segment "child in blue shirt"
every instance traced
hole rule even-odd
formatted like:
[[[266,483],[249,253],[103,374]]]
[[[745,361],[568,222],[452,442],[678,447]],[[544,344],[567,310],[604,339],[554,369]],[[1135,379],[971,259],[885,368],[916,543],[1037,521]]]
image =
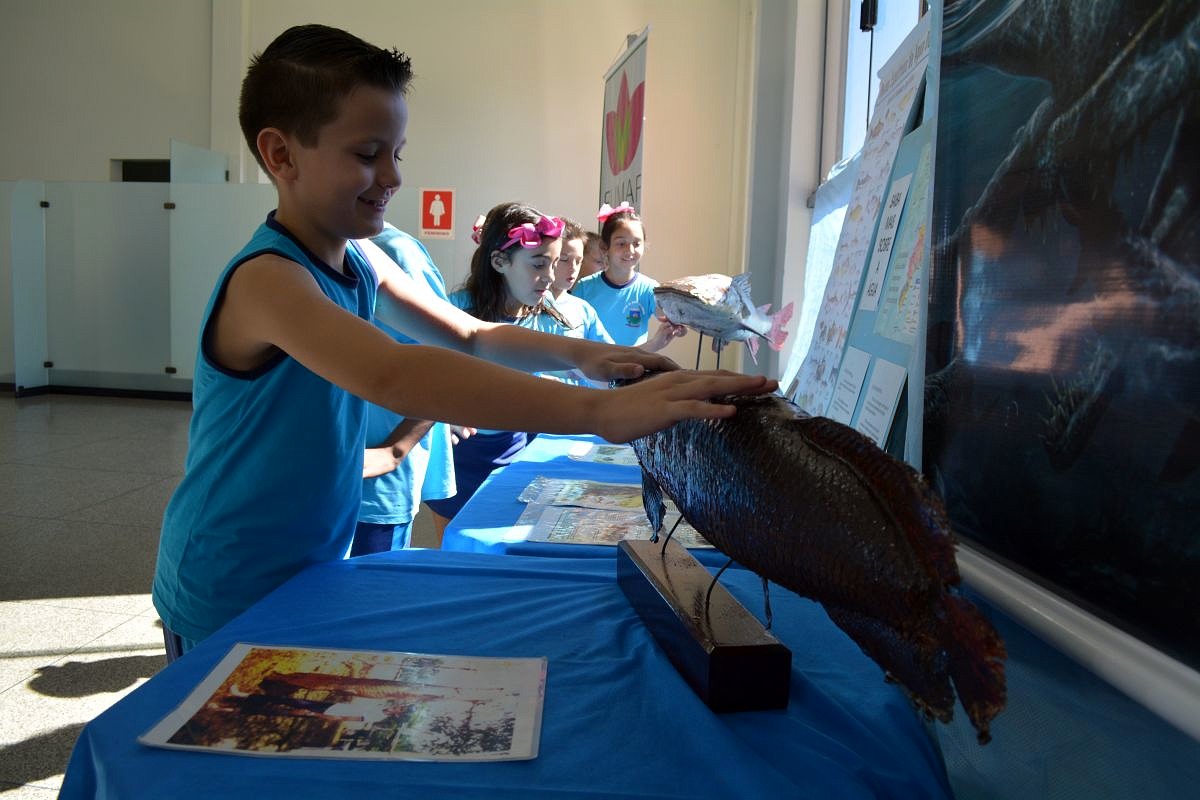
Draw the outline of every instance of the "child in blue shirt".
[[[350,557],[409,547],[413,523],[421,502],[454,496],[455,490],[451,436],[446,424],[405,418],[383,407],[367,404],[366,441],[361,504]],[[370,257],[372,247],[377,247],[412,278],[418,288],[427,288],[432,295],[444,301],[447,297],[444,280],[425,247],[415,238],[386,222],[383,233],[359,243]],[[416,344],[414,340],[377,320],[375,324],[398,341]]]
[[[525,204],[509,202],[491,208],[474,234],[478,245],[472,257],[470,272],[462,287],[450,295],[450,303],[483,321],[508,324],[553,334],[563,334],[570,325],[559,311],[547,303],[555,273],[554,267],[559,258],[564,223]],[[529,438],[525,431],[479,429],[473,436],[458,441],[453,448],[457,492],[453,497],[428,502],[437,526],[442,531],[492,471],[511,462],[525,447]]]
[[[570,293],[579,276],[584,258],[585,236],[578,223],[564,218],[564,229],[560,254],[555,266],[549,301],[568,323],[564,335],[612,344],[613,340],[604,327],[595,310],[587,301]],[[596,386],[600,385],[587,379],[575,370],[556,375],[563,381],[584,386]]]
[[[606,262],[605,270],[580,279],[572,290],[572,294],[589,302],[595,310],[608,333],[617,344],[640,347],[652,352],[659,351],[673,339],[686,334],[686,327],[663,323],[652,338],[649,334],[649,323],[654,318],[655,304],[653,290],[659,283],[640,272],[639,268],[645,245],[643,224],[636,211],[626,202],[614,209],[605,203],[596,216],[601,223],[600,241]]]
[[[613,344],[612,338],[607,332],[591,304],[569,292],[578,280],[584,258],[585,236],[578,223],[564,218],[564,229],[559,257],[554,267],[554,276],[550,293],[554,308],[560,312],[568,323],[565,335]]]
[[[283,32],[253,61],[242,85],[239,119],[248,144],[278,190],[278,206],[224,270],[203,314],[193,388],[193,413],[184,475],[165,512],[152,596],[165,628],[169,660],[209,635],[310,564],[341,559],[349,548],[360,506],[367,401],[411,418],[501,429],[596,434],[611,441],[629,441],[686,418],[720,418],[734,413],[734,407],[709,401],[722,394],[770,391],[775,386],[761,377],[676,370],[668,359],[638,351],[480,321],[414,288],[413,282],[390,258],[369,261],[352,241],[381,233],[385,208],[401,182],[398,166],[408,119],[405,93],[412,75],[409,59],[398,51],[381,49],[338,29],[306,24]],[[668,372],[618,390],[591,390],[536,378],[528,372],[576,367],[593,378],[636,377],[648,369]],[[375,317],[423,344],[400,344],[372,323]]]

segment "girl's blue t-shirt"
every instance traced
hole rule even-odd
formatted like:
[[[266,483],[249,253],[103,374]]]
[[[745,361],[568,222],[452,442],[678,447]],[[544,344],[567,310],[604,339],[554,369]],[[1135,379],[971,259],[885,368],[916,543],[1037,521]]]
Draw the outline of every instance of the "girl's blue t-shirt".
[[[623,286],[614,285],[602,271],[580,279],[570,293],[587,301],[594,309],[607,332],[618,345],[637,346],[647,341],[650,322],[654,315],[656,307],[653,291],[659,282],[638,272],[632,280]]]
[[[228,371],[209,356],[213,311],[222,299],[232,275],[244,262],[264,254],[278,254],[310,273],[329,300],[366,321],[372,318],[377,286],[374,270],[353,245],[348,246],[342,270],[323,263],[270,216],[222,273],[204,314],[193,383],[193,411],[184,476],[165,512],[152,595],[154,604],[167,627],[189,640],[203,639],[310,564],[341,559],[350,547],[360,504],[366,403],[304,367],[282,351],[253,372]]]

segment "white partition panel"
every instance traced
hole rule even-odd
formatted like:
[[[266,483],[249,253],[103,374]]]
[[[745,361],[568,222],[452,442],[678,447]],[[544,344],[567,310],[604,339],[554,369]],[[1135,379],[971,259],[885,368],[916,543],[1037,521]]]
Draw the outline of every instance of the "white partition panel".
[[[170,143],[170,179],[172,183],[226,183],[228,155],[191,145],[171,138]]]
[[[276,195],[273,185],[247,184],[171,184],[171,197],[175,207],[170,217],[170,363],[176,369],[175,378],[192,379],[201,318],[219,274],[275,205]]]
[[[56,370],[162,376],[169,357],[168,211],[164,207],[168,195],[166,183],[46,183],[47,200],[45,241],[50,357]]]
[[[7,264],[11,275],[11,347],[14,381],[18,392],[48,385],[48,370],[43,366],[48,354],[47,292],[44,226],[44,211],[40,204],[44,196],[44,183],[32,181],[20,181],[6,185],[11,188],[5,192],[9,213],[5,215],[5,223],[10,225],[6,236],[0,236],[0,240],[6,243]]]

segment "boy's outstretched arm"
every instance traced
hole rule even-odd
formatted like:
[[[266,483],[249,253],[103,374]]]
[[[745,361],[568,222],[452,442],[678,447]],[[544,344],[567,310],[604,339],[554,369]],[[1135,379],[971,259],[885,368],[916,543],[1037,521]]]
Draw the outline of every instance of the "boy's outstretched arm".
[[[483,322],[448,303],[433,298],[416,288],[411,278],[381,249],[368,240],[355,242],[368,257],[378,276],[380,285],[375,315],[385,323],[423,343],[450,348],[527,372],[579,369],[589,378],[602,381],[620,378],[637,378],[646,371],[665,371],[679,368],[670,358],[643,350],[538,332],[512,325]]]
[[[671,371],[617,390],[587,389],[547,380],[446,349],[398,343],[380,329],[331,303],[305,269],[279,256],[264,255],[240,265],[231,278],[221,304],[214,313],[207,353],[228,369],[250,371],[265,363],[281,350],[327,380],[367,400],[404,416],[500,430],[522,430],[552,433],[595,433],[611,441],[624,441],[653,432],[684,418],[713,418],[731,415],[734,407],[706,401],[724,394],[752,394],[774,390],[774,380],[725,372]]]

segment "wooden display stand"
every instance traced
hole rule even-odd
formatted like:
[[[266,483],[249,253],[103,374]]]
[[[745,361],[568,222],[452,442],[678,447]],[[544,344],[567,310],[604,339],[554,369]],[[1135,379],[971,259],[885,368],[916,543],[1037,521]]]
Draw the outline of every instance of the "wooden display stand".
[[[617,583],[681,675],[713,712],[728,712],[786,708],[788,703],[791,672],[791,652],[718,583],[705,603],[714,576],[683,547],[671,540],[666,543],[643,540],[626,540],[619,543],[617,559]]]

